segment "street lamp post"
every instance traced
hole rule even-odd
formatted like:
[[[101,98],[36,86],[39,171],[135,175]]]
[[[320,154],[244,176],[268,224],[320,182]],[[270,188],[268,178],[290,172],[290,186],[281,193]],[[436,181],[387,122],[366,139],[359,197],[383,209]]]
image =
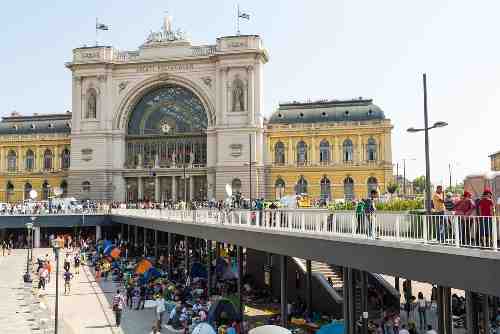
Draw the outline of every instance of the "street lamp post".
[[[423,77],[424,103],[424,128],[417,128],[411,127],[406,130],[412,133],[424,131],[425,135],[425,152],[426,174],[426,185],[425,202],[426,214],[431,214],[431,210],[432,206],[431,201],[431,194],[430,167],[429,144],[429,136],[428,131],[435,128],[444,127],[448,125],[448,123],[440,121],[436,122],[431,126],[429,128],[428,121],[427,96],[427,90],[426,75],[424,72]]]
[[[32,235],[33,223],[26,223],[25,226],[27,230],[27,251],[26,268],[26,272],[23,278],[24,282],[28,283],[32,281],[30,275],[29,267],[30,259],[30,254]]]
[[[58,334],[58,312],[59,286],[59,254],[61,246],[61,240],[59,239],[56,239],[52,240],[52,248],[53,248],[56,260],[56,281],[55,302],[55,307],[54,311],[55,313],[54,334]]]
[[[249,167],[249,193],[250,209],[252,209],[252,166],[256,164],[256,161],[252,161],[252,136],[253,135],[249,134],[249,159],[248,163],[245,163],[244,165]]]

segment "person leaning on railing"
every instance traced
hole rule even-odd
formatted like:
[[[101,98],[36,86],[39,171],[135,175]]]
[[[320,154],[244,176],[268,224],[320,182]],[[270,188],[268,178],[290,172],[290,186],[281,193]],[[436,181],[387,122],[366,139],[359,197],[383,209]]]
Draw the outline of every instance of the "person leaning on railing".
[[[464,191],[462,198],[456,204],[454,208],[455,213],[458,217],[459,215],[458,222],[460,225],[460,240],[463,245],[467,240],[470,240],[471,234],[471,223],[473,214],[475,210],[475,204],[473,200],[472,201],[472,196],[470,192]]]
[[[480,238],[484,247],[489,246],[492,235],[492,226],[495,207],[495,204],[492,198],[492,193],[490,189],[486,188],[483,192],[482,196],[478,203],[480,228]]]

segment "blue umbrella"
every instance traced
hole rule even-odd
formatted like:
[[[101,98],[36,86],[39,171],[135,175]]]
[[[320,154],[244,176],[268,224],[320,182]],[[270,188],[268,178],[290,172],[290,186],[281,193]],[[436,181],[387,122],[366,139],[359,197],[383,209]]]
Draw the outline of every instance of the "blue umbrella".
[[[318,334],[343,334],[344,332],[344,326],[343,322],[333,322],[331,323],[323,326],[315,333]]]

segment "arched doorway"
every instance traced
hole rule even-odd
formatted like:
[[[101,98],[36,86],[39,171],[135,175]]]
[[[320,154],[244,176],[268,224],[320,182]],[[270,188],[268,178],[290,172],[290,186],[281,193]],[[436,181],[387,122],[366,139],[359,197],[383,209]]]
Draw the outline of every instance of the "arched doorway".
[[[320,197],[323,201],[327,202],[331,200],[331,183],[329,179],[328,179],[326,175],[324,175],[322,179],[320,181]]]
[[[281,199],[284,195],[285,197],[285,184],[284,180],[280,177],[276,180],[275,185],[275,199]]]
[[[303,175],[301,175],[296,185],[296,193],[300,195],[301,194],[307,194],[308,192],[308,188],[307,190],[308,184],[308,183],[306,179],[305,179]]]
[[[352,201],[354,198],[354,180],[350,177],[348,177],[344,179],[344,197],[346,201]]]
[[[200,174],[207,162],[206,130],[208,126],[207,111],[198,96],[191,90],[182,86],[174,84],[168,84],[149,91],[142,97],[132,109],[127,122],[126,149],[126,155],[125,159],[126,169],[143,170],[142,181],[137,178],[137,182],[145,182],[142,187],[136,187],[138,194],[133,196],[127,195],[127,197],[141,197],[153,200],[158,195],[164,199],[164,194],[171,194],[173,200],[183,196],[185,183],[187,199],[197,197],[201,189],[207,191],[206,176]],[[151,168],[180,168],[186,171],[186,182],[172,174],[164,173],[160,176],[156,176],[156,172],[151,172]],[[127,177],[127,184],[132,185],[130,177]],[[154,176],[158,177],[160,182],[154,180]],[[156,186],[160,187],[159,191],[155,190]],[[172,189],[165,189],[166,185]]]

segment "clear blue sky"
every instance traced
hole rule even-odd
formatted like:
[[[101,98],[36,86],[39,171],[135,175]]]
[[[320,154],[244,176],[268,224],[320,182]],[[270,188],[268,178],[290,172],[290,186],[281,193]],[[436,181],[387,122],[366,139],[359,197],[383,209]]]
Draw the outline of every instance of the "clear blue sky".
[[[495,134],[500,128],[500,45],[498,41],[500,2],[487,0],[479,2],[430,0],[412,1],[303,0],[243,1],[239,3],[251,16],[251,21],[242,23],[242,33],[261,34],[271,57],[265,72],[265,110],[267,116],[275,109],[279,101],[331,98],[371,97],[393,121],[393,158],[395,163],[403,158],[416,158],[406,165],[410,178],[424,173],[423,134],[407,134],[405,128],[423,125],[421,73],[428,72],[430,121],[444,120],[450,123],[448,128],[433,130],[431,137],[432,181],[447,183],[449,162],[454,164],[454,182],[469,173],[489,170],[489,154],[500,149],[500,143]],[[235,34],[235,1],[225,0],[208,1],[110,0],[65,1],[61,0],[39,1],[18,0],[6,2],[0,12],[2,27],[0,34],[2,60],[0,64],[0,115],[6,115],[15,110],[23,114],[63,112],[71,108],[71,76],[63,62],[71,60],[71,49],[82,45],[94,43],[96,17],[111,27],[110,31],[101,33],[101,42],[126,50],[136,49],[143,41],[150,30],[159,28],[166,9],[174,18],[174,25],[187,31],[194,43],[214,43],[217,36]]]

